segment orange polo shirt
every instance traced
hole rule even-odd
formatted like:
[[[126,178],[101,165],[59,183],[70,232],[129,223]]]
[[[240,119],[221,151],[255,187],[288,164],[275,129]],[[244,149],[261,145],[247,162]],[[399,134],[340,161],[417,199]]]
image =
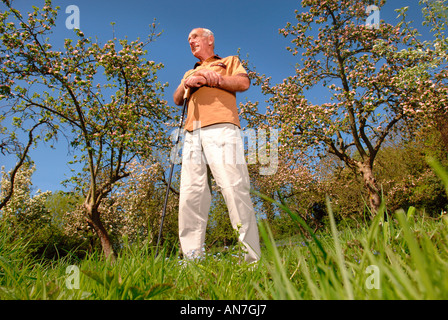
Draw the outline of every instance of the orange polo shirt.
[[[222,89],[203,86],[192,93],[189,100],[187,117],[185,129],[189,131],[203,127],[219,123],[230,123],[240,126],[236,101],[236,94]],[[195,68],[186,72],[183,77],[183,81],[194,74],[198,71],[204,69],[213,70],[223,76],[232,76],[240,74],[248,75],[237,56],[230,56],[225,58],[221,58],[215,55],[202,62],[196,63]],[[193,127],[196,121],[200,121],[199,126],[197,124]]]

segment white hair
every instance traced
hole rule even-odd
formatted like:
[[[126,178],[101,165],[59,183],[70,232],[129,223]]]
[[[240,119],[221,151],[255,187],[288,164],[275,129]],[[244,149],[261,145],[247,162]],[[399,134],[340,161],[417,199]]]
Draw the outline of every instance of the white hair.
[[[201,28],[203,32],[203,36],[206,37],[208,37],[213,36],[214,38],[214,35],[212,31],[206,28]],[[215,47],[215,42],[213,37],[213,50]]]
[[[201,28],[203,31],[203,35],[206,36],[214,36],[213,32],[210,30],[205,28]]]

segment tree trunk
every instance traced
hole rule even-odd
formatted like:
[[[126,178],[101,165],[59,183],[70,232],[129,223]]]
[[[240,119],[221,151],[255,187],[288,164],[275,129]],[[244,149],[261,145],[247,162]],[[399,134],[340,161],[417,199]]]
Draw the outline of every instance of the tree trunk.
[[[438,131],[439,131],[441,135],[441,139],[443,143],[445,148],[448,150],[448,114],[441,114],[443,115],[439,115],[436,119],[436,127]]]
[[[362,163],[358,163],[358,167],[363,179],[365,185],[368,191],[369,197],[369,205],[371,209],[373,215],[376,215],[381,204],[380,190],[379,189],[375,178],[373,173],[372,166],[368,163],[369,164]]]
[[[87,219],[89,223],[94,229],[98,237],[99,237],[103,252],[107,258],[111,258],[112,261],[115,260],[115,252],[114,254],[112,243],[108,235],[107,231],[104,227],[100,219],[100,215],[96,207],[86,204],[84,205],[87,215]]]

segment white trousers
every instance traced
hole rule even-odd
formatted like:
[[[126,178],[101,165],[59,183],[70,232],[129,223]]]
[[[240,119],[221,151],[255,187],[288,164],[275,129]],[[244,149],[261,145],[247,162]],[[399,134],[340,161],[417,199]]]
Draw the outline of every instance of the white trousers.
[[[240,241],[246,249],[245,261],[249,263],[258,261],[261,253],[258,230],[254,209],[250,196],[250,181],[246,163],[244,157],[244,150],[239,128],[232,124],[217,124],[198,129],[191,132],[186,132],[183,149],[179,209],[179,234],[182,251],[188,259],[203,256],[202,248],[205,240],[206,229],[211,202],[210,177],[210,171],[222,193],[228,209],[232,227],[238,231]]]

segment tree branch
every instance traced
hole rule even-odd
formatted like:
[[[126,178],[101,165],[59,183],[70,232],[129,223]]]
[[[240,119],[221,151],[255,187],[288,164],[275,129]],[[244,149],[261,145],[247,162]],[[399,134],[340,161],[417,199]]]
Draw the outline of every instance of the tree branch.
[[[43,120],[33,126],[30,130],[28,136],[28,142],[22,154],[19,159],[19,161],[15,166],[10,176],[10,185],[9,190],[8,190],[6,195],[0,203],[0,210],[4,207],[11,198],[13,195],[14,191],[14,187],[15,177],[18,171],[26,160],[29,150],[31,146],[34,141],[33,136],[33,131],[39,126],[45,123],[49,123],[45,120]]]

